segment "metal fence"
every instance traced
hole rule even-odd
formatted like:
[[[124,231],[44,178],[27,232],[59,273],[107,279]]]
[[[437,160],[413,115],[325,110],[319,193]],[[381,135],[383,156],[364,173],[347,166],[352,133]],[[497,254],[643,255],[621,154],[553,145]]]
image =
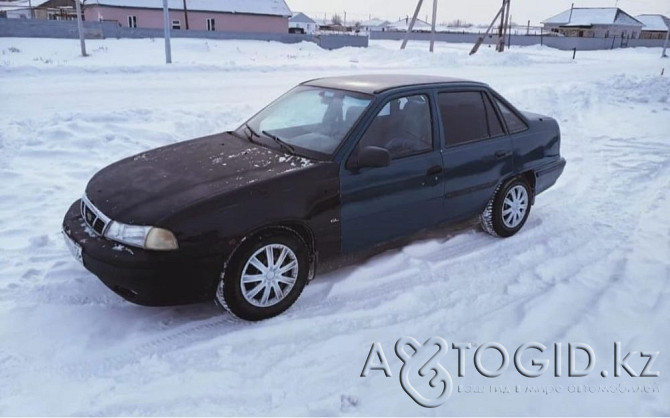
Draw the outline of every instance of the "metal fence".
[[[664,39],[630,39],[618,37],[598,38],[567,37],[536,34],[511,34],[509,38],[510,44],[520,46],[543,45],[562,50],[600,50],[627,47],[663,47]],[[476,33],[463,33],[437,32],[435,36],[436,41],[456,43],[469,43],[474,44],[481,35]],[[401,40],[405,38],[406,32],[377,31],[370,33],[370,39],[377,40]],[[410,36],[410,40],[418,40],[429,41],[432,33],[426,32],[413,32]],[[497,39],[497,35],[490,35],[485,44],[494,44]]]
[[[285,43],[313,42],[325,49],[336,49],[344,47],[368,47],[368,37],[352,35],[316,35],[269,33],[229,32],[183,30],[173,30],[170,36],[174,38],[188,38],[273,41]],[[60,38],[73,39],[78,38],[77,25],[75,21],[56,21],[29,19],[8,19],[0,18],[0,37],[53,38]],[[163,29],[154,29],[121,27],[115,22],[84,22],[85,35],[87,39],[126,38],[163,38],[164,34]]]

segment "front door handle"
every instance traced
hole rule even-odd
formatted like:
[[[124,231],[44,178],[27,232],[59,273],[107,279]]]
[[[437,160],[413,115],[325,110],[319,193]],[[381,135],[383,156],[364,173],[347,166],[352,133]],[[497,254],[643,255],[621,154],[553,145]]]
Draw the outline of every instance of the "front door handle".
[[[500,151],[496,151],[495,155],[496,159],[503,159],[511,155],[511,151],[499,150]]]
[[[427,175],[431,176],[433,175],[437,175],[443,172],[443,167],[441,166],[434,166],[430,168],[429,168],[427,172]]]

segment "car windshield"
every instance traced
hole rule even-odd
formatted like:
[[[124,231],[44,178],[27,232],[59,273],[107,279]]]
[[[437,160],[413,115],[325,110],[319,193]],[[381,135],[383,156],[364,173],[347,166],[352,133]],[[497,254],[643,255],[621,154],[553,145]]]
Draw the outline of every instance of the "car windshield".
[[[298,86],[281,97],[252,118],[240,128],[239,132],[253,140],[268,138],[289,152],[327,157],[333,154],[372,100],[371,96],[358,93],[307,86]]]

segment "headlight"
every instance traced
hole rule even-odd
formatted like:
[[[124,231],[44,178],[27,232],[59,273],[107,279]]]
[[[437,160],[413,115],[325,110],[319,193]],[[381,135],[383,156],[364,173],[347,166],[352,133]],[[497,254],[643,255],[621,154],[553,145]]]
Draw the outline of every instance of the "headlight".
[[[145,248],[155,250],[174,250],[178,249],[178,243],[176,238],[173,233],[167,230],[159,228],[151,227],[148,232],[145,239]]]
[[[176,238],[173,233],[167,230],[160,228],[148,226],[137,226],[124,224],[114,221],[112,221],[107,228],[104,235],[109,239],[133,246],[153,250],[157,250],[161,251],[178,249],[178,243]]]

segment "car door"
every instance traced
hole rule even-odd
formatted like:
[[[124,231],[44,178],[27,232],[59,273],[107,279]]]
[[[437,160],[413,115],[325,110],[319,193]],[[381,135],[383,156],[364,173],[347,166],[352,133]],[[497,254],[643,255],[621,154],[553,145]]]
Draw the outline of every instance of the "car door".
[[[349,157],[341,173],[341,195],[342,251],[346,253],[398,237],[434,224],[439,216],[444,192],[442,158],[435,121],[438,113],[428,91],[424,93],[393,97],[385,103],[368,126]],[[391,160],[389,166],[358,168],[355,162],[359,152],[369,146],[384,148],[390,152]]]
[[[439,91],[437,97],[440,118],[442,126],[442,136],[445,184],[444,214],[447,220],[459,220],[481,213],[492,196],[499,181],[512,173],[514,169],[511,139],[506,133],[500,120],[500,116],[489,95],[485,89],[455,89]]]

